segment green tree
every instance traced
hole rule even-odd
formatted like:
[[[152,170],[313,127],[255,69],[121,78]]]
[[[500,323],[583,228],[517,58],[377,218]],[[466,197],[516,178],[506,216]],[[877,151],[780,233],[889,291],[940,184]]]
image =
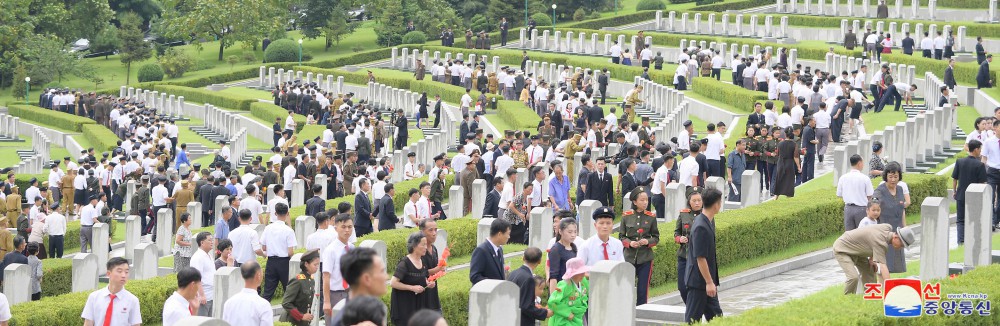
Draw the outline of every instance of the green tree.
[[[402,40],[402,35],[405,33],[406,25],[405,19],[401,5],[389,5],[384,7],[378,20],[379,24],[374,28],[377,35],[377,44],[391,47],[391,46],[400,44]]]
[[[119,50],[120,61],[125,64],[127,69],[126,78],[126,85],[128,85],[130,78],[130,70],[132,63],[144,61],[152,56],[152,52],[150,46],[144,41],[144,37],[139,25],[142,23],[141,17],[134,13],[124,13],[121,18],[121,26],[118,33],[121,43]]]
[[[28,72],[24,65],[18,60],[14,60],[16,61],[11,63],[15,66],[14,71],[13,78],[16,80],[21,81],[12,83],[11,94],[15,99],[22,100],[25,98],[27,85],[23,80],[28,76]]]
[[[230,64],[231,68],[231,70],[234,68],[235,64],[239,63],[240,59],[240,57],[236,55],[229,55],[226,59],[227,63]]]
[[[98,53],[105,52],[105,59],[107,59],[109,54],[114,51],[119,49],[121,46],[121,41],[118,35],[118,30],[114,25],[109,23],[105,27],[101,32],[97,34],[91,43],[90,51],[93,53]]]
[[[16,66],[15,62],[20,56],[20,49],[23,42],[34,29],[33,21],[37,18],[29,13],[29,8],[30,0],[2,0],[0,3],[0,87],[5,87],[12,84],[14,70]]]
[[[517,17],[523,16],[523,12],[520,13],[516,11],[509,1],[499,0],[491,0],[489,3],[489,8],[486,13],[488,23],[490,28],[487,32],[499,31],[500,18],[506,17],[508,22],[509,30],[507,31],[512,32],[517,25],[515,22]]]
[[[189,55],[180,50],[175,47],[172,47],[167,49],[163,55],[158,58],[158,62],[166,75],[171,78],[177,78],[182,76],[187,71],[193,67],[195,63],[194,59]]]
[[[20,50],[21,56],[33,83],[42,84],[52,81],[54,76],[60,83],[64,76],[71,74],[84,75],[80,72],[87,72],[83,69],[88,67],[74,53],[70,53],[62,40],[52,35],[31,35],[24,41]]]
[[[304,36],[311,39],[315,39],[323,34],[323,30],[330,24],[333,19],[334,8],[338,8],[337,0],[303,0],[302,16],[296,19],[296,24]]]
[[[149,22],[160,16],[163,10],[163,7],[161,2],[157,0],[109,0],[108,3],[111,9],[117,12],[133,12],[142,17],[144,24]]]
[[[223,61],[224,49],[242,41],[244,48],[252,48],[261,41],[264,37],[284,28],[289,13],[288,9],[288,0],[199,0],[197,1],[184,1],[174,8],[167,11],[163,17],[162,29],[167,37],[190,39],[192,35],[196,43],[201,39],[214,40],[219,41],[218,61]]]
[[[333,11],[330,15],[326,26],[322,30],[325,37],[325,51],[328,51],[335,42],[338,46],[341,40],[347,35],[352,34],[359,24],[355,22],[349,22],[346,13],[347,11],[341,7]]]

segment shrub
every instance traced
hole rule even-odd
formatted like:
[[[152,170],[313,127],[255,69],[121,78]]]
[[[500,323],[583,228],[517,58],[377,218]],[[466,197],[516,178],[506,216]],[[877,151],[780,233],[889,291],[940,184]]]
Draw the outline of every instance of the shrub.
[[[158,64],[154,63],[147,63],[140,67],[137,73],[137,78],[139,82],[162,81],[164,76],[164,71]]]
[[[420,31],[411,31],[402,36],[402,44],[422,44],[427,42],[427,36],[424,32]]]
[[[250,64],[258,60],[254,52],[252,51],[243,51],[241,56],[242,60],[246,62],[246,64]]]
[[[264,62],[297,62],[299,58],[299,45],[294,41],[290,39],[280,39],[272,42],[264,53]]]
[[[753,104],[759,101],[767,101],[767,96],[763,92],[751,91],[741,87],[727,83],[718,82],[710,78],[697,77],[692,80],[692,92],[711,99],[725,103],[730,103],[736,108],[748,113],[752,112]]]
[[[667,0],[672,4],[678,4],[695,2],[695,0]]]
[[[106,151],[110,151],[118,146],[117,142],[118,138],[112,131],[102,125],[94,124],[87,124],[82,126],[82,131],[85,138],[93,145],[94,145],[98,152]]]
[[[636,11],[653,10],[664,10],[666,7],[662,0],[640,0],[636,5]]]
[[[538,13],[532,14],[530,17],[536,22],[536,26],[551,26],[552,24],[551,16],[545,13],[540,12]]]
[[[252,103],[259,102],[254,98],[249,98],[238,95],[211,91],[204,89],[186,87],[182,86],[164,85],[158,85],[154,87],[159,92],[179,96],[184,96],[186,101],[197,103],[208,103],[223,108],[244,111],[249,111]]]
[[[78,132],[82,131],[83,125],[90,124],[96,124],[96,122],[87,118],[34,106],[30,105],[10,105],[8,108],[8,113],[23,119],[36,122],[66,130]]]
[[[192,69],[196,63],[193,57],[176,48],[170,48],[165,51],[163,55],[158,58],[161,67],[169,78],[179,78],[186,72]]]
[[[252,115],[257,118],[269,123],[274,121],[277,118],[281,118],[283,122],[288,113],[288,111],[272,103],[260,102],[252,102],[249,107]],[[296,132],[300,131],[305,125],[306,117],[300,114],[294,114],[292,119],[296,122],[297,126]]]
[[[573,16],[573,20],[576,21],[582,21],[587,18],[584,10],[583,8],[579,8],[574,12]]]
[[[72,259],[57,259],[51,258],[42,260],[43,276],[42,296],[47,297],[59,295],[71,292],[72,278]]]
[[[764,0],[751,0],[735,2],[729,2],[709,4],[704,3],[713,3],[702,0],[697,1],[698,6],[692,8],[692,10],[722,12],[730,10],[739,10],[752,8],[774,4],[774,1]]]
[[[83,309],[90,292],[76,292],[53,296],[43,296],[41,300],[22,303],[11,307],[11,325],[68,325],[81,323],[80,313]],[[176,276],[168,275],[140,281],[129,281],[125,288],[138,297],[143,318],[143,323],[150,324],[157,324],[162,321],[163,304],[166,300],[176,289],[177,285]],[[46,286],[51,285],[46,274]]]

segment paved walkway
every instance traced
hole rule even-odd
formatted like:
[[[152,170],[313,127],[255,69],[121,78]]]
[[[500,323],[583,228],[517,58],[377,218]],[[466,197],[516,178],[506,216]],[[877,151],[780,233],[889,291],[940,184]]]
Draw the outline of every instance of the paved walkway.
[[[753,308],[775,306],[796,299],[802,298],[830,287],[843,284],[845,278],[836,260],[830,259],[814,264],[732,288],[723,288],[719,295],[721,306],[726,315],[736,315]],[[906,259],[908,263],[919,260],[921,237],[918,233],[916,237],[917,241],[910,248],[906,249]],[[956,226],[952,224],[949,231],[950,235],[949,248],[953,249],[957,247]],[[909,275],[918,275],[920,270],[908,270]],[[651,302],[663,301],[665,297],[654,298]]]

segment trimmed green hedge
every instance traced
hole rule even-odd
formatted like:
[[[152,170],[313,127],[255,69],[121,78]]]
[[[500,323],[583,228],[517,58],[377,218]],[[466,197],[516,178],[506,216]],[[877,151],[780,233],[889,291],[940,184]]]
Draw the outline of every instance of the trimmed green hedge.
[[[80,316],[90,292],[75,292],[54,296],[44,297],[40,300],[21,303],[11,307],[11,325],[63,325],[80,324],[82,320]],[[176,276],[168,275],[147,280],[135,281],[129,281],[126,285],[127,290],[138,297],[144,324],[159,324],[162,320],[163,303],[176,289],[177,285]],[[48,286],[48,274],[43,282]]]
[[[42,260],[43,269],[42,292],[42,297],[47,297],[59,295],[71,292],[72,278],[72,259],[60,259],[50,258]]]
[[[478,223],[479,219],[467,218],[451,218],[438,221],[438,228],[448,231],[448,242],[452,257],[467,256],[472,254],[472,252],[478,244],[475,240],[477,236]],[[387,263],[387,271],[391,276],[395,269],[395,264],[407,254],[406,243],[408,236],[412,233],[418,231],[417,229],[399,228],[398,229],[388,230],[372,233],[358,239],[359,243],[365,240],[379,240],[385,242],[387,246],[387,253],[385,259]],[[465,283],[469,283],[466,278]]]
[[[964,316],[959,313],[946,317],[940,309],[937,315],[923,315],[913,318],[894,318],[885,316],[883,302],[879,300],[865,300],[862,295],[843,295],[841,286],[837,285],[815,294],[772,307],[752,309],[734,317],[720,318],[713,321],[713,325],[761,325],[765,324],[776,325],[918,325],[922,326],[937,325],[996,325],[1000,307],[994,303],[990,306],[989,316],[982,316],[976,312],[969,316]],[[944,278],[933,282],[940,282],[941,298],[948,301],[947,294],[986,294],[991,301],[1000,294],[1000,283],[996,282],[1000,275],[1000,265],[979,266],[968,273],[953,278]],[[974,303],[982,300],[970,300]]]
[[[184,96],[186,101],[197,103],[208,103],[219,107],[243,111],[249,111],[252,103],[258,102],[258,100],[237,95],[203,89],[171,85],[157,85],[153,88],[159,92],[179,96]]]
[[[715,81],[715,79],[698,77],[692,80],[692,92],[711,99],[724,103],[733,104],[734,108],[739,109],[746,113],[751,113],[753,105],[741,105],[748,103],[754,103],[767,100],[766,93],[748,90],[742,87],[727,83]]]
[[[770,0],[749,0],[747,1],[717,3],[693,7],[692,10],[696,10],[720,12],[732,10],[740,10],[775,4],[775,2]]]
[[[270,124],[277,118],[281,118],[282,122],[288,115],[288,111],[272,103],[262,102],[256,101],[258,102],[253,102],[249,105],[249,109],[252,115],[253,116],[262,120]],[[293,114],[293,120],[297,123],[296,132],[298,132],[302,130],[306,123],[306,117],[300,114]]]
[[[556,29],[569,28],[573,28],[592,29],[599,30],[605,27],[612,26],[618,26],[655,19],[655,11],[639,11],[634,13],[618,15],[609,17],[558,25]]]
[[[788,16],[788,25],[795,26],[800,26],[816,28],[828,28],[839,29],[842,20],[845,19],[852,21],[856,18],[848,17],[822,16],[816,16],[796,14],[762,14],[756,16],[773,16],[776,21],[781,17]],[[997,24],[979,23],[967,22],[969,23],[956,23],[954,31],[957,33],[957,26],[966,26],[968,37],[982,36],[985,38],[1000,38],[1000,28]],[[887,24],[891,22],[895,22],[899,24],[908,23],[912,26],[919,24],[926,26],[933,24],[938,24],[942,27],[946,22],[924,20],[894,19],[879,19]],[[876,20],[863,17],[857,20],[862,20],[862,27],[865,21],[870,21],[874,27]],[[975,44],[969,44],[968,47],[972,48]],[[735,16],[730,20],[735,23]]]
[[[66,130],[79,132],[82,131],[83,125],[90,124],[96,124],[96,122],[88,118],[75,115],[47,109],[41,107],[28,105],[10,105],[8,108],[8,113],[23,119],[36,122]]]
[[[95,148],[99,152],[112,150],[118,146],[117,142],[119,138],[110,130],[102,125],[94,124],[87,124],[82,126],[82,131],[84,136]]]

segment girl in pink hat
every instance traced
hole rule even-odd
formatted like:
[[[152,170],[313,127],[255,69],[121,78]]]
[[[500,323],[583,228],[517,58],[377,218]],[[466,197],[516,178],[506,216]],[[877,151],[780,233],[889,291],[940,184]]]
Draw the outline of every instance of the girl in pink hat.
[[[563,275],[562,280],[558,282],[556,288],[552,290],[548,302],[549,308],[553,311],[553,315],[548,321],[548,325],[553,326],[582,326],[584,317],[588,307],[589,280],[586,276],[589,269],[582,258],[577,257],[571,259],[566,262],[566,270]]]

